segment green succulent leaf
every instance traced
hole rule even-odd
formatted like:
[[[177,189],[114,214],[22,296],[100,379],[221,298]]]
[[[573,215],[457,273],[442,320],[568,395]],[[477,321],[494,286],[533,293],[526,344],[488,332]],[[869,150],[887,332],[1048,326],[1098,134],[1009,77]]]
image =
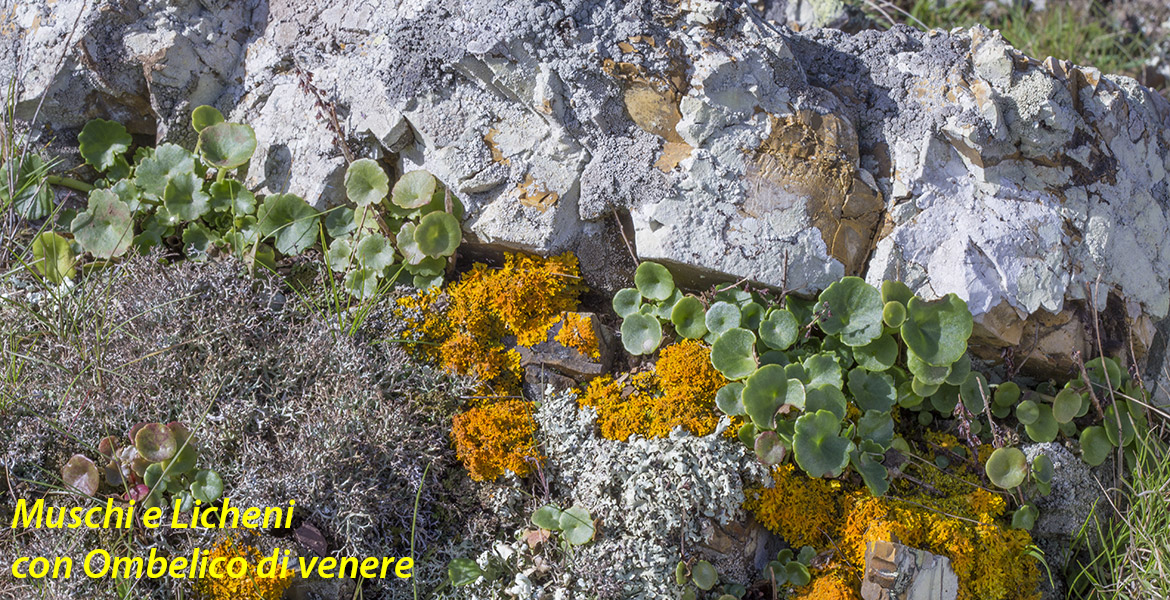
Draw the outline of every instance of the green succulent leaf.
[[[1085,368],[1089,376],[1090,382],[1099,390],[1115,390],[1121,387],[1122,383],[1122,372],[1120,367],[1114,359],[1109,357],[1097,357],[1085,363]]]
[[[457,587],[463,587],[474,583],[486,574],[474,560],[463,558],[455,558],[448,565],[447,573],[452,586]]]
[[[630,354],[634,356],[653,353],[658,347],[662,340],[662,331],[661,326],[657,318],[639,313],[628,315],[624,320],[621,327],[621,336],[623,345]]]
[[[893,328],[900,328],[906,319],[906,306],[900,302],[894,301],[885,303],[883,308],[882,317],[883,323],[887,326]]]
[[[822,384],[815,386],[807,386],[804,411],[809,412],[815,412],[823,410],[833,413],[839,420],[843,420],[847,413],[847,401],[842,391],[838,388],[829,384]]]
[[[212,470],[201,470],[195,476],[190,485],[190,490],[191,494],[195,499],[207,504],[213,503],[221,497],[223,492],[223,482],[219,474]]]
[[[555,531],[561,528],[560,520],[563,512],[556,506],[550,504],[537,509],[532,515],[531,520],[533,524],[542,529]]]
[[[74,454],[61,470],[62,481],[67,489],[72,489],[91,497],[96,493],[101,481],[99,470],[92,460],[80,454]]]
[[[676,288],[666,300],[659,301],[655,303],[655,311],[654,316],[663,321],[670,321],[673,313],[673,310],[677,303],[682,300],[683,296],[681,291]]]
[[[806,381],[809,387],[825,384],[831,385],[843,390],[844,385],[841,367],[833,354],[825,353],[820,353],[809,356],[805,359],[802,366],[807,375]]]
[[[346,290],[354,297],[360,299],[368,299],[373,297],[377,292],[380,272],[370,268],[360,268],[352,270],[346,274],[343,285]]]
[[[1033,504],[1025,504],[1015,511],[1012,517],[1011,524],[1012,528],[1026,530],[1032,529],[1039,514],[1038,510]]]
[[[209,196],[202,190],[202,180],[192,173],[174,177],[169,180],[163,194],[164,205],[169,213],[183,221],[193,221],[207,213],[210,209]]]
[[[1050,484],[1055,473],[1054,463],[1048,455],[1044,454],[1039,454],[1033,459],[1031,467],[1031,472],[1034,479],[1038,482],[1044,484]]]
[[[784,368],[776,365],[768,365],[760,368],[747,378],[742,394],[742,402],[747,414],[758,429],[763,430],[774,429],[775,425],[774,417],[776,413],[785,402],[787,398],[787,388],[788,380]]]
[[[863,450],[852,452],[850,460],[855,470],[862,476],[863,481],[873,496],[878,497],[883,496],[888,490],[890,485],[887,468],[880,462],[881,454]],[[871,450],[881,450],[875,445],[871,445]]]
[[[344,182],[348,198],[355,204],[362,207],[381,202],[386,197],[390,190],[389,179],[386,173],[376,161],[368,158],[362,158],[351,163],[346,172]]]
[[[825,410],[820,410],[814,413],[807,413],[796,419],[793,447],[797,464],[811,477],[817,478],[826,476],[838,477],[849,463],[849,455],[855,447],[851,441],[839,435],[841,422],[835,414]]]
[[[660,264],[652,262],[643,262],[637,267],[634,278],[636,287],[644,298],[656,301],[663,301],[670,297],[675,290],[674,280],[668,269]]]
[[[705,560],[698,560],[692,568],[692,580],[698,588],[704,591],[708,591],[712,589],[718,581],[718,575],[713,565]]]
[[[950,366],[934,366],[927,363],[923,360],[911,349],[907,349],[907,367],[916,379],[921,380],[923,384],[938,385],[943,384],[950,373]]]
[[[849,372],[848,381],[848,388],[856,405],[863,411],[876,411],[882,413],[888,412],[897,403],[897,391],[891,376],[882,372],[872,372],[859,368],[855,368]]]
[[[377,271],[381,271],[394,262],[394,250],[388,239],[378,233],[370,235],[363,236],[356,246],[355,257],[361,266]]]
[[[423,170],[416,170],[404,174],[395,184],[391,193],[391,202],[399,207],[406,209],[414,209],[423,207],[429,203],[436,191],[437,183],[433,175]]]
[[[798,338],[799,325],[795,316],[790,311],[783,309],[773,310],[759,325],[760,339],[771,348],[778,350],[787,350]]]
[[[882,335],[882,317],[883,305],[879,291],[859,277],[847,276],[832,284],[820,294],[819,303],[828,308],[828,315],[822,318],[819,323],[821,330],[828,334],[837,336],[847,345],[853,347],[866,345]]]
[[[414,237],[420,251],[428,257],[434,258],[451,256],[459,246],[462,236],[460,224],[455,217],[445,212],[433,212],[424,216],[419,222],[414,232]]]
[[[90,192],[87,211],[79,214],[72,222],[70,228],[76,241],[88,252],[97,258],[105,259],[121,256],[129,249],[133,238],[133,223],[130,208],[110,190],[96,189]]]
[[[989,480],[1000,488],[1010,490],[1020,486],[1024,481],[1028,473],[1028,466],[1026,458],[1023,452],[1013,447],[1003,447],[995,450],[988,459],[985,467]]]
[[[299,254],[315,243],[319,213],[296,194],[274,194],[265,198],[257,213],[257,221],[261,236],[273,238],[276,250],[288,256]]]
[[[251,158],[256,148],[257,143],[255,134],[252,127],[244,124],[221,122],[206,127],[199,132],[198,147],[204,162],[219,169],[229,170],[241,166]]]
[[[719,337],[729,330],[740,326],[741,322],[741,311],[737,306],[728,302],[719,301],[713,304],[707,311],[705,317],[705,325],[708,330]]]
[[[894,438],[894,422],[889,412],[881,412],[874,410],[866,410],[859,420],[857,430],[859,439],[871,442],[879,447],[879,453],[884,453],[890,446]]]
[[[135,171],[135,182],[145,193],[155,198],[162,198],[171,179],[181,176],[194,175],[195,159],[194,154],[175,144],[165,143],[160,145],[148,156],[142,159]]]
[[[700,300],[692,296],[685,296],[675,303],[671,312],[670,319],[677,332],[685,338],[690,339],[700,339],[708,333],[705,323],[705,310]]]
[[[902,338],[908,347],[926,364],[939,367],[948,367],[964,354],[973,329],[973,320],[965,302],[954,294],[949,294],[936,301],[923,301],[916,297],[909,300],[907,307],[907,318],[900,328]]]
[[[885,371],[894,365],[898,357],[898,344],[890,334],[884,334],[866,345],[853,348],[852,354],[858,365],[863,368],[870,371]]]
[[[594,522],[588,511],[578,506],[574,506],[560,513],[560,527],[566,540],[570,545],[577,546],[585,544],[592,540],[595,534]]]
[[[615,293],[612,302],[613,309],[618,316],[623,319],[633,314],[638,313],[642,305],[642,298],[641,294],[637,289],[631,288],[624,288]]]
[[[969,371],[965,379],[959,387],[960,393],[960,397],[967,410],[976,415],[981,414],[985,409],[987,400],[991,397],[990,387],[983,375],[978,373]]]
[[[1008,381],[998,385],[994,395],[993,401],[995,405],[1003,407],[1014,407],[1019,400],[1021,393],[1020,387],[1014,382]]]
[[[1082,398],[1081,394],[1072,389],[1066,388],[1057,394],[1053,403],[1053,416],[1058,423],[1063,424],[1071,422],[1077,415],[1080,411],[1082,406]]]
[[[1121,447],[1127,446],[1133,441],[1135,434],[1134,420],[1125,403],[1118,403],[1108,407],[1104,412],[1103,425],[1109,440],[1114,446]]]
[[[883,303],[896,302],[906,305],[914,296],[913,291],[902,282],[894,280],[882,281],[881,290],[881,299]]]
[[[151,462],[160,462],[172,458],[177,450],[177,441],[172,430],[164,424],[158,423],[149,423],[138,429],[134,437],[134,445],[139,455]]]
[[[757,364],[754,348],[756,340],[754,334],[746,329],[738,328],[732,328],[723,333],[713,344],[711,354],[712,365],[726,378],[730,380],[739,380],[748,377],[756,370]]]
[[[1030,425],[1036,422],[1040,416],[1040,405],[1031,400],[1026,400],[1016,405],[1016,418],[1021,424]]]
[[[35,272],[53,284],[59,284],[66,279],[74,278],[76,272],[74,267],[76,260],[68,240],[52,231],[44,231],[36,236],[31,245],[31,249],[33,257],[32,267]]]
[[[1083,460],[1090,466],[1095,467],[1103,463],[1109,456],[1114,448],[1104,427],[1098,426],[1090,426],[1081,431],[1079,440],[1081,447]]]
[[[115,164],[117,158],[128,151],[133,140],[123,125],[116,122],[100,119],[93,119],[86,124],[78,136],[79,146],[79,153],[86,162],[100,172],[104,172]]]
[[[743,403],[742,396],[745,385],[740,382],[730,382],[719,389],[716,395],[716,405],[723,413],[732,416],[740,416],[746,414],[746,409]]]
[[[758,432],[753,424],[749,421],[741,425],[737,431],[737,438],[746,446],[753,448]]]
[[[218,212],[233,212],[236,216],[251,215],[255,210],[256,206],[254,194],[245,188],[242,183],[234,179],[226,179],[214,183],[209,187],[211,208]]]
[[[192,110],[191,121],[193,129],[198,133],[208,127],[224,122],[225,118],[219,110],[214,107],[207,105],[202,105]]]

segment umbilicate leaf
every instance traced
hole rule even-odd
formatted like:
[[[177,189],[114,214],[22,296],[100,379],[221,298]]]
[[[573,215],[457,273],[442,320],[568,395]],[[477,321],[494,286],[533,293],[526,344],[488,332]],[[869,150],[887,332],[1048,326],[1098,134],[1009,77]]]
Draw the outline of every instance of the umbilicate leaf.
[[[912,297],[907,304],[907,318],[900,329],[903,340],[909,348],[923,361],[929,365],[941,367],[948,367],[960,358],[966,350],[968,340],[973,330],[973,320],[966,303],[953,293],[940,299],[928,302]]]
[[[416,170],[404,174],[394,185],[391,195],[392,203],[402,208],[411,209],[419,208],[431,201],[436,189],[436,180],[430,173],[420,170]]]
[[[849,456],[854,447],[851,441],[839,435],[841,423],[840,419],[830,411],[820,410],[814,413],[807,413],[799,417],[796,421],[793,447],[797,464],[811,477],[817,478],[826,476],[838,477],[849,463]]]
[[[318,213],[296,194],[274,194],[265,198],[257,213],[257,221],[260,232],[264,237],[273,237],[275,249],[286,255],[296,255],[310,247],[316,240]]]
[[[1001,488],[1011,490],[1022,484],[1028,473],[1028,464],[1024,453],[1015,447],[1003,447],[995,450],[988,459],[985,467],[988,477],[992,483]]]
[[[78,136],[79,146],[79,152],[86,162],[100,172],[104,172],[115,164],[116,158],[128,151],[132,139],[123,125],[116,122],[100,119],[93,119],[86,124]]]
[[[385,198],[389,191],[389,179],[385,172],[377,162],[368,158],[362,158],[353,162],[347,169],[344,181],[348,199],[358,206],[366,206],[380,202]]]
[[[250,159],[256,148],[257,143],[255,133],[249,125],[225,122],[221,122],[206,127],[199,132],[199,138],[198,147],[204,162],[219,169],[233,169],[242,165]]]
[[[628,316],[624,319],[621,328],[621,336],[623,345],[628,352],[633,355],[640,355],[652,353],[657,349],[662,339],[662,331],[659,322],[655,317],[644,315],[639,312]]]
[[[560,513],[560,527],[567,542],[571,545],[577,546],[585,544],[592,540],[595,534],[594,522],[588,511],[578,506],[574,506]]]
[[[742,394],[742,401],[746,412],[758,429],[766,430],[775,428],[774,415],[786,401],[788,380],[784,368],[776,365],[766,365],[755,371],[746,381]]]
[[[881,335],[883,305],[879,291],[858,277],[847,276],[832,284],[822,292],[818,300],[819,304],[827,307],[828,314],[819,321],[820,328],[827,334],[837,336],[847,345],[852,347],[866,345]]]
[[[715,302],[707,311],[705,317],[705,324],[707,329],[712,333],[716,335],[721,335],[730,329],[739,327],[741,323],[741,313],[739,308],[732,303],[722,302]]]
[[[760,339],[771,348],[778,350],[786,350],[796,341],[798,334],[798,323],[796,318],[789,310],[779,309],[772,312],[760,322],[759,327]]]
[[[675,291],[675,285],[671,273],[662,265],[652,262],[642,262],[637,268],[635,275],[635,285],[643,297],[652,300],[659,301],[666,300]]]
[[[133,238],[133,223],[130,208],[109,190],[95,189],[90,192],[87,210],[74,218],[70,227],[75,239],[84,249],[95,257],[105,259],[120,256],[129,249]]]
[[[202,105],[195,108],[192,112],[191,120],[193,129],[198,133],[204,129],[213,125],[224,122],[225,118],[219,110],[209,105]]]
[[[625,288],[616,292],[612,300],[612,305],[616,314],[621,318],[625,318],[632,314],[639,312],[642,305],[642,297],[639,291],[633,288]]]
[[[740,328],[732,328],[723,333],[712,346],[711,357],[712,364],[726,379],[737,380],[745,378],[752,374],[756,369],[757,364],[754,350],[755,342],[755,336],[750,331]]]
[[[414,237],[420,251],[428,257],[434,258],[451,256],[458,247],[462,237],[462,233],[459,222],[450,214],[443,212],[433,212],[421,218],[414,232]]]
[[[138,429],[134,437],[134,445],[139,454],[148,461],[159,462],[172,458],[177,450],[177,441],[172,430],[164,424],[158,423],[149,423]]]
[[[75,490],[87,496],[94,496],[100,484],[100,473],[91,459],[76,453],[63,467],[61,471],[62,479],[66,488]]]
[[[708,333],[705,323],[705,310],[701,302],[693,296],[687,296],[680,299],[673,307],[670,317],[672,323],[679,334],[688,339],[700,339]]]
[[[220,498],[223,492],[223,482],[219,474],[211,470],[202,470],[197,473],[190,485],[190,490],[191,494],[195,499],[207,504],[214,502]]]
[[[54,284],[59,284],[66,279],[74,277],[76,273],[74,266],[76,261],[68,240],[52,231],[44,231],[35,237],[31,245],[33,260],[31,265],[35,272]]]

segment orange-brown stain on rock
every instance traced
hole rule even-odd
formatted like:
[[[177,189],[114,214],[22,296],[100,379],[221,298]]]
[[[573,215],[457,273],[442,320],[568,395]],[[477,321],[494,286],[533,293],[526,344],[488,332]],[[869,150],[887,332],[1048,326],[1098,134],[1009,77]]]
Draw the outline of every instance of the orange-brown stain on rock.
[[[559,193],[547,191],[544,186],[534,181],[532,175],[528,174],[523,182],[517,185],[517,189],[520,201],[522,205],[538,209],[540,212],[544,212],[549,208],[555,205],[559,197]]]
[[[490,128],[487,134],[483,138],[486,144],[488,145],[493,161],[500,164],[507,165],[511,164],[510,159],[504,156],[493,138],[501,132],[494,128]]]
[[[752,177],[762,178],[796,196],[806,198],[806,210],[813,224],[820,232],[830,254],[844,265],[847,274],[861,274],[884,214],[884,202],[879,190],[869,183],[858,166],[859,154],[858,138],[852,124],[846,120],[831,114],[822,115],[811,110],[800,110],[791,115],[771,118],[771,134],[756,151]]]
[[[679,161],[689,155],[692,149],[676,131],[676,126],[682,117],[679,105],[685,86],[685,80],[681,70],[666,77],[653,75],[638,65],[606,59],[602,67],[621,83],[623,91],[623,103],[632,121],[642,129],[664,139],[664,148],[655,166],[664,172],[669,172],[678,165]]]

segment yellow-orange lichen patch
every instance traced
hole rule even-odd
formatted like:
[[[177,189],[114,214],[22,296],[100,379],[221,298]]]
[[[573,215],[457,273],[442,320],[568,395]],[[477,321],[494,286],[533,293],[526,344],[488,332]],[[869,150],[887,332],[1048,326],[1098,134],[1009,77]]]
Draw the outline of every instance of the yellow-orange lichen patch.
[[[596,360],[600,358],[600,347],[592,317],[574,312],[565,313],[562,325],[555,338],[557,342],[566,347],[574,349],[583,355]]]
[[[534,403],[518,400],[504,400],[490,405],[473,408],[453,418],[452,434],[458,457],[466,467],[472,479],[479,480],[495,479],[507,470],[522,476],[528,473],[534,463],[542,459],[535,446],[535,423],[532,417]]]
[[[260,561],[263,557],[258,549],[246,544],[239,543],[231,537],[225,537],[216,545],[208,556],[209,560],[224,559],[224,564],[235,558],[242,558],[248,565],[243,577],[228,577],[225,572],[219,577],[210,576],[199,580],[195,583],[195,590],[203,600],[233,600],[244,598],[259,600],[279,600],[292,582],[292,574],[282,569],[270,576],[260,576],[258,569]]]

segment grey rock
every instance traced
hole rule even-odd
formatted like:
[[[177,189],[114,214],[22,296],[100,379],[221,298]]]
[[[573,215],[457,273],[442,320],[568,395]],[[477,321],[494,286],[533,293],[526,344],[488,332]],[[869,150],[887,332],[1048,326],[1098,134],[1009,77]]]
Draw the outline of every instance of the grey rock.
[[[955,600],[958,595],[958,579],[951,566],[948,558],[888,541],[879,541],[867,543],[864,578],[860,589],[863,600]]]
[[[1035,543],[1044,553],[1044,558],[1053,573],[1061,573],[1071,557],[1071,544],[1097,503],[1103,499],[1102,487],[1086,463],[1063,446],[1057,443],[1030,444],[1022,447],[1029,464],[1042,454],[1050,458],[1055,468],[1049,496],[1036,496],[1034,503],[1039,511],[1039,515],[1031,532]],[[1047,576],[1042,578],[1041,586],[1046,598],[1063,598],[1063,582],[1056,577],[1050,586]]]
[[[744,3],[701,0],[462,1],[288,0],[231,4],[98,1],[86,9],[72,38],[67,35],[83,3],[37,1],[4,37],[0,64],[25,75],[17,108],[26,119],[43,96],[42,122],[60,130],[100,115],[128,122],[134,131],[183,140],[188,108],[206,101],[255,126],[262,145],[248,173],[248,185],[261,192],[291,190],[320,208],[343,200],[338,186],[347,155],[380,157],[400,171],[423,167],[438,176],[468,207],[464,227],[470,244],[548,254],[570,250],[606,259],[627,253],[613,232],[617,219],[629,219],[628,239],[641,260],[658,260],[677,268],[687,284],[742,278],[811,295],[843,275],[901,279],[926,298],[956,292],[976,314],[975,354],[990,361],[1019,350],[1028,369],[1048,376],[1068,372],[1075,350],[1091,356],[1094,309],[1108,350],[1129,350],[1158,374],[1166,358],[1166,337],[1156,325],[1170,314],[1170,102],[1132,80],[1059,61],[1029,59],[987,29],[921,32],[904,27],[849,35],[832,29],[791,30],[773,26]],[[585,272],[605,290],[619,278],[600,269]]]

